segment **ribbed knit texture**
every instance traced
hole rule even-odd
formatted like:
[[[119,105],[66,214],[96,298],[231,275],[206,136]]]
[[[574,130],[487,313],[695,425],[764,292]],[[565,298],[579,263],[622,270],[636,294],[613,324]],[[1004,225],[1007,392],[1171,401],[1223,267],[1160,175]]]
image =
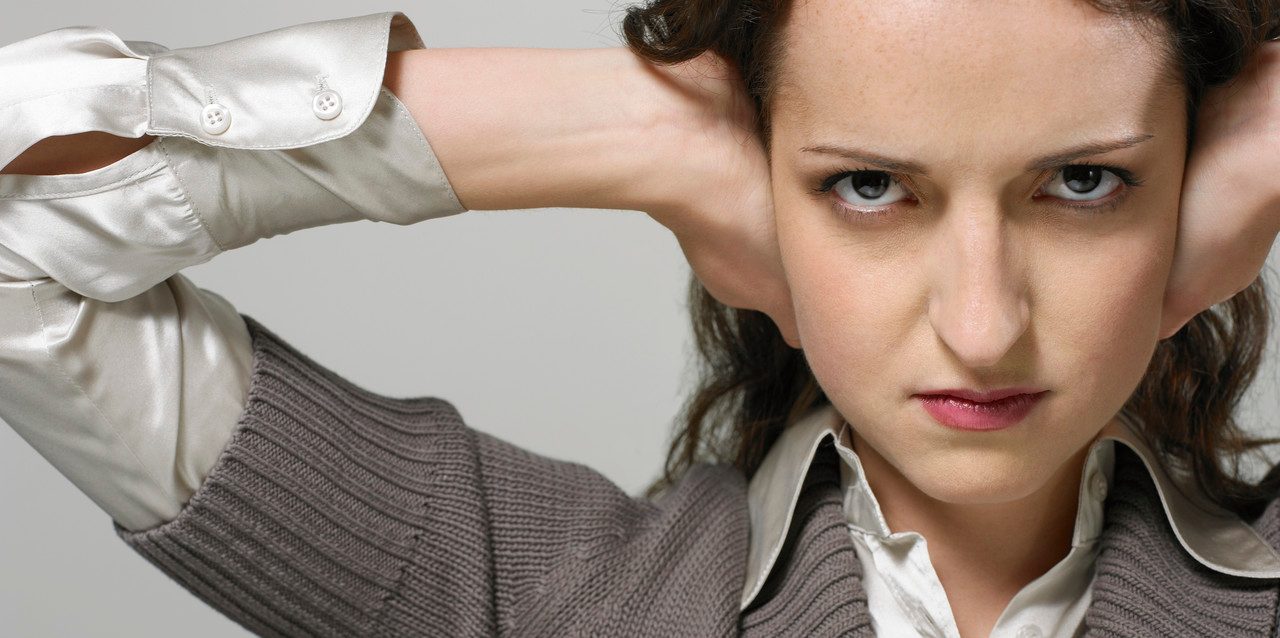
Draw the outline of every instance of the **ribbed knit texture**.
[[[821,444],[817,459],[806,475],[790,528],[777,562],[756,598],[741,617],[741,627],[743,636],[874,636],[866,593],[861,584],[862,568],[843,515],[838,458],[829,438]]]
[[[253,341],[253,368],[248,402],[232,438],[207,478],[177,518],[147,531],[114,530],[126,543],[192,593],[249,630],[263,636],[871,636],[872,628],[858,560],[841,510],[838,459],[828,441],[810,469],[780,559],[751,607],[740,614],[737,606],[745,580],[749,528],[744,477],[727,466],[698,465],[657,502],[631,498],[594,470],[532,453],[467,427],[451,403],[435,397],[391,398],[361,388],[307,357],[249,316],[243,315]],[[1199,565],[1177,545],[1141,462],[1118,446],[1116,483],[1108,502],[1093,603],[1086,618],[1096,636],[1275,636],[1277,582],[1226,578]],[[1280,540],[1280,510],[1274,506],[1255,524],[1274,545]]]
[[[1133,636],[1273,636],[1276,632],[1277,581],[1231,577],[1203,566],[1184,550],[1170,527],[1151,477],[1138,458],[1128,447],[1118,445],[1113,490],[1106,503],[1093,589],[1093,601],[1086,615],[1085,624],[1102,634]],[[1280,533],[1272,502],[1269,515],[1254,523],[1266,525],[1258,530],[1275,547]]]

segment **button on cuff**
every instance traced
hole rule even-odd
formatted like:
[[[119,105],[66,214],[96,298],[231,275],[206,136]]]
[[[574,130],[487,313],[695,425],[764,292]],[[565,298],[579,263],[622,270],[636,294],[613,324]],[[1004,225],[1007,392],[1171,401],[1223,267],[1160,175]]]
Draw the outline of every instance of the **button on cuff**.
[[[230,126],[231,121],[230,110],[221,104],[214,103],[205,106],[200,117],[202,128],[205,132],[214,135],[218,135],[226,131]]]
[[[336,91],[330,90],[326,90],[317,94],[313,99],[312,108],[315,115],[322,120],[331,120],[337,117],[342,111],[342,100],[340,95]]]
[[[211,146],[256,150],[277,150],[299,148],[341,138],[360,127],[369,116],[379,96],[388,52],[425,48],[415,26],[403,13],[392,11],[347,18],[305,23],[209,45],[157,52],[147,60],[147,92],[151,107],[146,133],[159,136],[183,136]]]

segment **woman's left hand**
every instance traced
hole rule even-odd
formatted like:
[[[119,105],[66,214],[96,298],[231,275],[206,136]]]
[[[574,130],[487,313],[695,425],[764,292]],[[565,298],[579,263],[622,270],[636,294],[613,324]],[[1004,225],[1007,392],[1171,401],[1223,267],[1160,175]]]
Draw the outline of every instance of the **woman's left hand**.
[[[1197,117],[1197,137],[1187,161],[1183,181],[1176,248],[1164,302],[1159,339],[1169,338],[1199,313],[1247,288],[1259,275],[1280,228],[1280,41],[1265,42],[1234,81],[1208,90]]]

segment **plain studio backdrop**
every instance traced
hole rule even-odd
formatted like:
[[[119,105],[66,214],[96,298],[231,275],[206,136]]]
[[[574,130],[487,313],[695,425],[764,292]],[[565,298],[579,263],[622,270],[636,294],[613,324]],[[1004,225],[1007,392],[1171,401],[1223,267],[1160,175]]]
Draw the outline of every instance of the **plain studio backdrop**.
[[[373,391],[394,396],[437,396],[453,402],[469,425],[539,453],[592,466],[635,495],[658,473],[681,401],[691,387],[691,338],[684,295],[689,269],[673,235],[644,214],[632,211],[538,209],[506,212],[472,212],[407,226],[365,221],[309,229],[255,243],[182,272],[201,286],[217,292],[327,367]],[[9,427],[0,424],[0,634],[7,636],[243,636],[245,631],[191,595],[136,554],[114,535],[109,518]],[[12,5],[0,23],[0,46],[64,26],[102,26],[129,40],[150,40],[172,48],[206,45],[295,24],[394,10],[404,11],[415,23],[427,47],[485,47],[596,48],[622,45],[617,30],[625,5],[604,0],[476,1],[448,0],[410,4],[334,2],[270,3],[226,0],[194,12],[184,5],[158,1],[105,3],[80,0]],[[1278,404],[1275,358],[1269,351],[1266,367],[1248,399],[1244,419],[1254,431],[1270,427]]]

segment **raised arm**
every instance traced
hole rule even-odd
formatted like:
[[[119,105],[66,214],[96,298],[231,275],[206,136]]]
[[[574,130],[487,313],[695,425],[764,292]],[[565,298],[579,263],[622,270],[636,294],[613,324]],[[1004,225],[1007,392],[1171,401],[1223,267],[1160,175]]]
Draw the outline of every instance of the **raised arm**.
[[[126,95],[105,119],[91,109],[71,110],[71,132],[65,118],[40,118],[40,99],[18,100],[43,127],[20,126],[20,135],[0,138],[0,164],[6,164],[44,137],[97,130],[124,137],[161,136],[110,166],[79,175],[54,176],[59,187],[102,187],[102,179],[160,158],[189,203],[184,227],[156,246],[130,246],[128,262],[85,263],[86,250],[77,250],[84,228],[71,227],[56,251],[42,246],[39,232],[0,234],[0,245],[23,248],[34,265],[0,256],[0,272],[47,273],[80,294],[104,300],[127,299],[184,267],[262,238],[318,225],[361,219],[407,224],[464,211],[562,206],[644,211],[674,232],[692,267],[712,295],[728,305],[768,312],[793,348],[800,346],[774,234],[769,167],[758,135],[755,111],[733,66],[708,53],[669,68],[650,65],[624,49],[426,49],[404,14],[390,12],[286,28],[220,44],[170,52],[152,43],[126,43],[99,29],[95,36],[134,59],[153,52],[141,69],[132,58],[110,71],[136,84],[92,87],[78,101],[97,104],[105,87]],[[414,147],[400,129],[415,122],[426,131]],[[126,144],[94,151],[98,162],[131,148]],[[337,143],[358,126],[369,131],[354,142]],[[156,220],[124,204],[143,228]],[[381,124],[360,126],[371,110]],[[23,109],[6,108],[7,117],[21,117]],[[77,116],[94,115],[76,127]],[[95,235],[82,242],[101,246]]]
[[[0,123],[15,122],[0,139],[0,162],[56,169],[98,165],[151,135],[152,141],[105,166],[79,173],[0,175],[6,217],[0,225],[0,273],[21,281],[50,277],[79,294],[104,301],[120,301],[135,296],[186,267],[263,238],[325,224],[366,219],[404,224],[463,212],[431,148],[400,102],[381,85],[389,52],[424,46],[411,22],[397,11],[287,27],[211,45],[170,50],[156,43],[125,41],[104,28],[74,27],[56,30],[0,48],[0,65],[7,79]],[[85,155],[59,159],[52,151],[65,149],[86,132],[99,144]]]
[[[0,156],[25,149],[0,177],[0,380],[0,417],[118,522],[130,529],[145,529],[174,517],[201,483],[229,437],[246,400],[251,366],[249,334],[230,301],[196,286],[177,270],[263,237],[327,223],[384,218],[399,224],[463,211],[428,144],[400,102],[380,85],[389,47],[420,45],[408,21],[389,13],[299,26],[199,48],[170,51],[153,43],[126,43],[107,30],[82,27],[61,29],[0,48],[0,71],[11,82],[0,88],[1,118],[24,112],[0,141]],[[227,103],[246,106],[237,121],[247,133],[221,141],[200,126],[200,102],[185,129],[163,127],[165,104],[177,104],[200,87],[182,85],[196,77],[225,92]],[[306,98],[317,69],[328,71],[327,86],[353,102],[344,118],[319,119],[309,98],[296,110],[271,108],[274,83],[299,87]],[[332,43],[335,30],[344,33],[344,47],[326,58],[300,61],[298,51]],[[270,150],[268,137],[306,145]],[[140,127],[152,132],[138,139],[119,136]],[[324,125],[342,137],[321,142]],[[25,148],[26,141],[45,133],[58,133]],[[212,71],[192,68],[213,61]],[[123,99],[141,91],[151,97]],[[229,140],[241,148],[213,145]],[[115,103],[94,99],[113,94]],[[262,54],[276,63],[263,66]]]
[[[177,270],[262,238],[317,225],[366,219],[406,224],[477,208],[585,207],[642,210],[667,220],[710,200],[756,232],[765,207],[742,208],[729,179],[705,180],[705,175],[739,175],[754,195],[768,186],[760,156],[740,163],[742,131],[717,126],[714,140],[680,128],[700,122],[668,111],[671,83],[621,50],[454,50],[426,56],[406,17],[391,13],[303,25],[191,50],[121,42],[107,31],[76,29],[0,53],[0,67],[33,51],[75,50],[85,36],[124,54],[113,89],[130,97],[104,119],[78,101],[62,105],[63,119],[30,108],[21,136],[0,138],[0,162],[84,172],[0,175],[0,324],[1,416],[114,517],[120,537],[191,591],[244,625],[264,635],[368,635],[375,630],[483,634],[523,619],[560,619],[562,609],[539,597],[549,579],[575,588],[633,572],[645,580],[617,591],[660,585],[665,579],[646,572],[655,549],[694,511],[704,523],[741,532],[745,513],[719,486],[742,496],[731,476],[698,481],[660,507],[630,499],[595,471],[527,453],[468,428],[447,402],[432,398],[393,399],[366,392],[312,362],[218,296],[191,285]],[[741,574],[727,573],[720,589],[681,599],[690,612],[719,619],[737,604]],[[107,139],[83,160],[59,162],[56,136],[83,134],[89,127],[144,146]],[[721,537],[709,533],[687,549],[693,556],[713,556]],[[587,556],[618,556],[626,565],[575,564]],[[722,221],[721,245],[740,238]],[[709,569],[739,570],[735,561],[719,561]],[[143,76],[130,60],[146,60]],[[752,283],[748,268],[734,274]]]
[[[407,108],[439,158],[462,205],[469,210],[508,210],[551,207],[652,210],[664,204],[653,199],[671,190],[649,182],[656,172],[648,160],[661,142],[654,135],[672,136],[659,96],[663,88],[641,60],[622,47],[596,49],[463,48],[414,49],[387,53],[383,83]],[[146,146],[154,137],[126,138],[98,131],[43,138],[14,160],[0,174],[49,175],[86,172],[111,164]],[[466,90],[439,91],[437,87],[462,87]],[[477,132],[483,132],[484,143],[476,143]]]
[[[471,210],[508,210],[554,207],[654,211],[668,206],[675,189],[659,181],[666,172],[654,163],[678,145],[665,85],[649,66],[623,47],[596,49],[462,48],[413,50],[389,55],[385,85],[402,100],[434,147],[460,200]],[[465,90],[443,90],[439,87],[461,87]]]
[[[171,51],[153,43],[125,43],[103,29],[69,28],[0,48],[0,67],[22,80],[7,99],[28,112],[21,131],[0,144],[0,155],[10,154],[42,131],[60,133],[34,142],[10,162],[0,179],[0,373],[7,383],[0,416],[103,509],[128,529],[145,529],[173,518],[201,483],[228,439],[247,398],[251,359],[248,333],[232,303],[177,274],[178,270],[261,238],[323,224],[369,219],[408,224],[465,210],[417,123],[427,123],[443,141],[469,196],[485,209],[578,206],[641,208],[643,195],[664,191],[638,179],[645,166],[637,145],[656,118],[640,100],[617,97],[652,91],[640,62],[623,49],[567,50],[479,49],[387,51],[421,45],[411,24],[402,15],[390,13],[296,26],[204,47]],[[25,108],[52,93],[73,104],[91,102],[94,95],[144,90],[151,96],[125,104],[157,104],[150,111]],[[191,93],[222,100],[233,123],[223,130],[169,117]],[[337,115],[319,112],[312,98],[321,94],[317,76],[342,104]],[[344,45],[326,60],[302,59],[301,52],[339,40]],[[280,99],[276,85],[296,87],[292,108],[264,108]],[[134,139],[117,134],[140,129],[150,132]],[[201,101],[182,107],[199,116]],[[79,127],[99,126],[110,131],[73,131]],[[137,65],[146,50],[155,55]]]

